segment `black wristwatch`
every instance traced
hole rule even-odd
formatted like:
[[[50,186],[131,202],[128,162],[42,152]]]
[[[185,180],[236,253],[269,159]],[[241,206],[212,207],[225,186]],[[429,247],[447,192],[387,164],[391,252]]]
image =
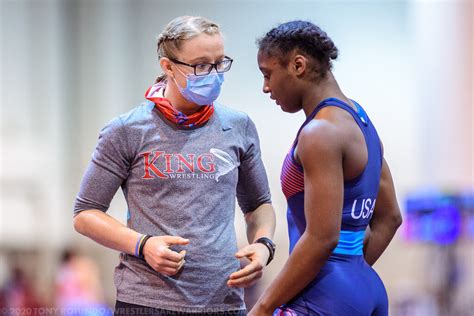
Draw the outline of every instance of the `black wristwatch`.
[[[270,253],[270,255],[266,264],[267,265],[273,260],[275,252],[276,247],[272,240],[266,237],[261,237],[254,242],[257,243],[261,243],[265,245],[268,249]]]

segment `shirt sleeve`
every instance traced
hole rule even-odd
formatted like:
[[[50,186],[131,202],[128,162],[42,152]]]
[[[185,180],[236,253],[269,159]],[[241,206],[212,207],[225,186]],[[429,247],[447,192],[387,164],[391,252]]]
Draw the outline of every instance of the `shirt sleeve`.
[[[267,177],[264,165],[261,157],[260,144],[258,134],[255,125],[250,118],[248,118],[244,144],[246,144],[246,150],[241,160],[239,168],[239,174],[237,188],[237,199],[241,210],[245,213],[253,211],[261,205],[265,203],[271,203],[271,196]]]
[[[130,158],[128,154],[128,143],[121,118],[116,118],[102,129],[99,136],[97,145],[83,177],[78,194],[76,198],[73,211],[76,214],[84,210],[95,209],[105,212],[108,210],[111,201],[118,189],[127,178],[130,167]]]

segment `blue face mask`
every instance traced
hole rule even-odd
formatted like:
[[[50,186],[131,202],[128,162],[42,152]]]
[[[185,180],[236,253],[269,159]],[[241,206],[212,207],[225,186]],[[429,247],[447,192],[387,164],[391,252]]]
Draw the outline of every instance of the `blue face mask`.
[[[173,77],[180,92],[185,99],[198,105],[202,106],[210,104],[216,100],[220,93],[221,87],[224,80],[224,73],[219,73],[213,72],[209,74],[202,76],[197,76],[193,74],[186,75],[186,87],[182,88],[176,81]]]

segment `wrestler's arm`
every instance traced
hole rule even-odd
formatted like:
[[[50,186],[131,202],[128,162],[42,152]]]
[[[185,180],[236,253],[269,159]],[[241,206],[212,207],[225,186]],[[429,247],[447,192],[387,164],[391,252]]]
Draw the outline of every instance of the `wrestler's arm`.
[[[369,223],[370,230],[368,230],[367,237],[364,243],[364,255],[365,259],[369,265],[373,265],[382,254],[389,244],[398,228],[402,223],[402,218],[396,197],[393,180],[387,162],[383,159],[379,191],[377,196],[375,208],[370,224]]]
[[[335,126],[326,121],[320,120],[307,125],[300,134],[298,146],[298,156],[304,169],[305,197],[304,209],[306,222],[306,229],[294,248],[293,251],[282,270],[266,290],[250,313],[252,315],[264,315],[271,314],[274,309],[292,299],[314,279],[337,245],[339,237],[343,202],[343,172],[342,167],[343,139]]]

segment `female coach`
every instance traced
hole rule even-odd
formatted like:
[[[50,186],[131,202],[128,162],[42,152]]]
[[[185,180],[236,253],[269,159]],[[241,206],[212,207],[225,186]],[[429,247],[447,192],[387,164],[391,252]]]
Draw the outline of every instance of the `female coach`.
[[[273,256],[274,246],[271,240],[274,232],[275,221],[265,169],[262,162],[256,128],[247,115],[230,109],[215,102],[219,95],[225,72],[231,68],[232,59],[225,55],[222,36],[216,24],[202,17],[183,16],[172,20],[158,38],[158,52],[163,75],[145,92],[147,101],[130,111],[114,119],[101,131],[98,144],[86,171],[74,207],[74,227],[80,233],[107,247],[120,251],[120,262],[115,271],[115,283],[117,290],[116,315],[140,314],[157,315],[245,315],[242,287],[249,286],[261,277],[263,268]],[[110,201],[120,186],[128,205],[127,227],[106,213]],[[237,251],[234,223],[235,197],[245,215],[249,245]],[[249,258],[251,263],[239,270],[239,258]]]

